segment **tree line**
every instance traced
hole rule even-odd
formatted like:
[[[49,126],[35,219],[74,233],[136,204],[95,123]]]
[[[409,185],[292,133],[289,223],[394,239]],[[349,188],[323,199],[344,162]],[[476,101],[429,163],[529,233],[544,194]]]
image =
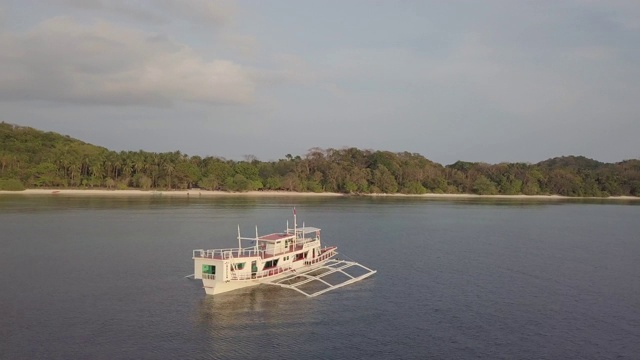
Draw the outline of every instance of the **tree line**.
[[[383,193],[391,194],[458,193],[517,195],[558,195],[578,197],[640,196],[640,160],[636,159],[613,163],[605,163],[579,156],[558,157],[534,164],[524,163],[509,163],[491,164],[461,161],[445,166],[434,162],[417,153],[364,150],[355,148],[331,149],[312,148],[302,156],[287,155],[276,161],[261,161],[250,154],[240,161],[211,156],[189,156],[178,151],[162,153],[141,151],[113,151],[58,134],[10,124],[2,122],[0,126],[0,189],[45,188],[58,188],[157,189],[188,189],[196,187],[208,190],[239,191],[264,190],[278,190],[300,192],[336,192],[354,194]]]

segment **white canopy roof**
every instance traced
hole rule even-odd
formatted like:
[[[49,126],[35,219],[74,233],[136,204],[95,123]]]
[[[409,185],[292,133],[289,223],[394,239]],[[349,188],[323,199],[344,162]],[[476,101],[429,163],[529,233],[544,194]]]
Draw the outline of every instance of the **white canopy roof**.
[[[321,230],[320,228],[312,227],[304,227],[302,228],[297,228],[297,231],[302,233],[305,234],[316,232]]]

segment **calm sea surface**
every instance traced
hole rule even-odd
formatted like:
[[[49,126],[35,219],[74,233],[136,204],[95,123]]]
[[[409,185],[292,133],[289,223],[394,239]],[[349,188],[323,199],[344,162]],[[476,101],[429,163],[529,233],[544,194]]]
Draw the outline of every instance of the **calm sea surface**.
[[[99,198],[0,196],[0,359],[545,359],[640,359],[640,206],[628,203],[544,202],[489,202],[339,198]],[[191,249],[235,246],[238,223],[247,236],[254,234],[256,224],[262,234],[283,230],[295,204],[300,222],[323,229],[323,244],[338,246],[339,253],[379,271],[364,281],[310,299],[290,290],[264,286],[213,297],[205,295],[200,283],[183,277],[193,273]]]

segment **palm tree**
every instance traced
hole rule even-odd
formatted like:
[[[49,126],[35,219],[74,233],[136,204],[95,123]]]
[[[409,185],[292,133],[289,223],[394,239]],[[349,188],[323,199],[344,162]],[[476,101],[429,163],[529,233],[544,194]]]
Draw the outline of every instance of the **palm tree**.
[[[175,170],[175,164],[170,161],[168,161],[164,163],[162,169],[167,173],[168,179],[168,185],[171,190],[172,186],[172,175]]]

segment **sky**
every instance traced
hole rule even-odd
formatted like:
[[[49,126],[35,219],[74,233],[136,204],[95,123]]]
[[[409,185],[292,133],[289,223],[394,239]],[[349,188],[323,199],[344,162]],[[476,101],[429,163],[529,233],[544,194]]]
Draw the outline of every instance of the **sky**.
[[[239,160],[250,154],[264,161],[282,159],[287,154],[304,156],[312,147],[339,149],[343,147],[417,153],[444,165],[460,160],[486,162],[536,162],[557,156],[580,155],[608,163],[640,157],[640,1],[634,0],[481,0],[383,0],[241,0],[0,0],[0,121],[61,133],[111,150],[180,151],[189,155],[215,156]]]

